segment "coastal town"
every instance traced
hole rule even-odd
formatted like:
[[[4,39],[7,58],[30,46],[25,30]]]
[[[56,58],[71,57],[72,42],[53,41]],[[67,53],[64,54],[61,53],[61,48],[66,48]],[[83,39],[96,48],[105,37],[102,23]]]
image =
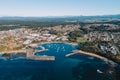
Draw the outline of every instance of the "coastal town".
[[[120,28],[118,25],[112,24],[86,24],[85,26],[81,26],[80,24],[68,24],[64,25],[58,25],[51,27],[38,27],[37,29],[31,28],[24,28],[26,27],[13,29],[4,30],[0,31],[0,50],[1,54],[4,53],[11,53],[15,51],[18,52],[25,52],[26,48],[30,45],[35,44],[39,44],[47,42],[62,42],[75,43],[79,43],[85,45],[85,47],[80,46],[80,48],[81,50],[95,53],[103,53],[103,55],[112,56],[118,56],[116,57],[119,61],[120,57],[120,37],[120,32],[115,32],[111,30],[116,30],[120,29]],[[10,24],[12,25],[4,25],[7,26],[17,26],[19,25],[14,25]],[[105,29],[101,28],[103,25]],[[90,47],[91,45],[92,44],[93,44],[92,47]],[[86,46],[87,48],[87,49],[85,48]],[[90,42],[91,44],[89,44]]]
[[[78,27],[80,26],[76,26],[73,28],[68,26],[68,28],[66,25],[66,27],[62,29],[62,28],[58,26],[59,27],[54,26],[56,27],[48,28],[50,27],[45,27],[38,30],[35,30],[24,28],[17,29],[5,31],[0,31],[0,46],[1,44],[0,52],[5,52],[15,50],[24,49],[26,46],[27,45],[34,43],[48,42],[59,41],[68,41],[68,32],[66,31],[73,31],[80,28]],[[61,33],[59,34],[53,34],[49,32],[52,30],[56,30],[56,31]]]
[[[120,80],[120,0],[0,0],[0,80]]]

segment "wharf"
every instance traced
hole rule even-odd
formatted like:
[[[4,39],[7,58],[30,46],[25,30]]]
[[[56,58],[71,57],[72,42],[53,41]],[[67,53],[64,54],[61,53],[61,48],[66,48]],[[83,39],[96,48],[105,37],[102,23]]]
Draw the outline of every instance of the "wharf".
[[[55,59],[55,57],[53,56],[46,56],[42,55],[44,56],[34,56],[28,57],[28,59],[39,60],[43,60],[50,61],[54,61]]]
[[[55,60],[55,56],[50,56],[44,55],[38,56],[34,55],[38,52],[43,52],[47,50],[48,49],[46,49],[42,46],[38,46],[42,49],[41,50],[37,50],[33,47],[28,47],[30,48],[26,49],[26,52],[27,56],[25,56],[29,59],[38,60],[51,60],[49,61],[53,60],[51,61]]]

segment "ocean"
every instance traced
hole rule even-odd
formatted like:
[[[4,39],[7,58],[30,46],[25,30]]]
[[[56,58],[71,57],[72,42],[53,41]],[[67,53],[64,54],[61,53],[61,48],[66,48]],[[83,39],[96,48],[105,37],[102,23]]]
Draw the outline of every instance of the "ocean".
[[[49,50],[43,52],[39,52],[35,54],[38,56],[44,55],[55,56],[55,61],[48,61],[32,60],[24,58],[18,57],[14,58],[9,60],[4,58],[5,59],[0,59],[0,80],[120,80],[119,74],[120,72],[120,66],[114,67],[111,66],[105,62],[101,60],[97,59],[93,57],[87,56],[81,54],[77,54],[69,57],[65,57],[65,55],[69,53],[73,50],[76,50],[78,46],[74,46],[69,44],[63,43],[49,43],[45,44],[42,44],[42,46]],[[35,49],[39,49],[41,48],[37,48]]]

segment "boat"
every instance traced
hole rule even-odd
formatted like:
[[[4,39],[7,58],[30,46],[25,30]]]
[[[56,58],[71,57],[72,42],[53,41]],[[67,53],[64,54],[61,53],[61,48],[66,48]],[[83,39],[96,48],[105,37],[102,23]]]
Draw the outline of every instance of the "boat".
[[[97,70],[98,73],[104,73],[98,69]]]

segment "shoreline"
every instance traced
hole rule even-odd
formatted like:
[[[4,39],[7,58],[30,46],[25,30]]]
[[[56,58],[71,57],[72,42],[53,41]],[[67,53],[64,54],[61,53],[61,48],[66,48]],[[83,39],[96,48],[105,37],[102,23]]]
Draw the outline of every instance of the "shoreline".
[[[73,50],[73,52],[69,54],[66,55],[66,57],[68,57],[75,54],[81,54],[93,57],[100,59],[108,63],[109,64],[113,65],[114,67],[117,63],[105,57],[98,54],[93,53],[80,50]],[[44,44],[57,43],[64,43],[69,44],[73,46],[75,46],[79,44],[77,43],[63,42],[43,42],[39,43],[33,43],[29,45],[34,47]],[[10,51],[2,52],[0,53],[5,54],[16,53],[14,54],[19,53],[21,52],[26,53],[26,50],[24,49],[20,49],[22,50],[18,50]]]
[[[78,43],[68,42],[63,42],[57,41],[59,42],[55,41],[56,42],[52,41],[54,42],[46,42],[34,43],[33,44],[41,45],[44,44],[57,43],[64,43],[74,46],[78,45]]]
[[[86,52],[87,51],[77,50],[75,53],[75,54],[83,54],[83,55],[91,56],[92,57],[98,58],[98,59],[102,60],[108,63],[109,64],[114,67],[118,64],[115,62],[107,58],[94,53],[91,53],[91,52]],[[73,52],[74,53],[74,52]]]

